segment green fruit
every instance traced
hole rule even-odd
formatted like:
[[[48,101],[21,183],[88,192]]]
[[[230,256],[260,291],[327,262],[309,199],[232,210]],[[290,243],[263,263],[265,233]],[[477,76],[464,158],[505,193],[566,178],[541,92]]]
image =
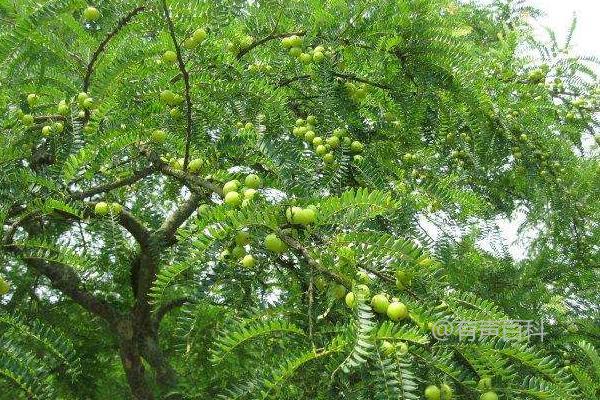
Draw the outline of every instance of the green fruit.
[[[239,182],[236,180],[231,180],[227,182],[226,182],[223,187],[223,194],[225,195],[229,193],[230,192],[235,191],[237,190],[239,186]]]
[[[296,216],[302,211],[302,207],[293,206],[292,207],[288,207],[286,210],[286,217],[288,221],[292,223],[296,223]]]
[[[326,139],[326,143],[330,145],[334,149],[338,147],[340,143],[339,137],[335,136],[332,136]]]
[[[342,128],[336,128],[333,132],[333,134],[335,137],[342,138],[347,134],[346,130]]]
[[[326,283],[325,279],[321,276],[319,276],[315,278],[314,282],[316,289],[322,292],[326,287]]]
[[[281,41],[282,46],[287,49],[290,49],[288,48],[292,47],[292,43],[290,37],[284,37]]]
[[[52,125],[52,131],[59,133],[63,132],[64,128],[64,126],[61,122],[57,122]]]
[[[82,105],[86,98],[87,99],[89,97],[87,93],[85,92],[80,92],[77,96],[77,101],[79,105]]]
[[[346,294],[346,289],[343,285],[339,284],[336,284],[331,287],[331,293],[334,298],[338,300],[345,298]]]
[[[236,207],[240,205],[242,201],[241,195],[238,192],[234,191],[229,191],[225,196],[224,200],[225,204],[231,207]]]
[[[246,130],[250,130],[254,128],[254,125],[250,122],[249,122],[245,124],[244,127]]]
[[[100,12],[95,7],[89,6],[84,10],[83,15],[84,19],[88,21],[95,21],[99,19],[100,17]]]
[[[444,383],[440,387],[441,396],[441,400],[451,400],[453,396],[453,392],[452,388],[448,385]]]
[[[50,126],[46,125],[47,126],[43,126],[42,131],[42,135],[47,136],[49,136],[52,132],[52,130]]]
[[[98,202],[95,206],[94,210],[97,215],[103,216],[108,214],[110,210],[110,209],[109,205],[105,202]]]
[[[325,164],[332,164],[334,161],[334,157],[333,153],[328,153],[323,156],[323,160]]]
[[[34,124],[34,117],[30,114],[25,114],[24,116],[23,114],[22,120],[25,126],[30,126]]]
[[[245,190],[244,189],[243,195],[245,200],[250,200],[256,195],[257,191],[257,190],[250,188]]]
[[[82,104],[82,107],[86,109],[90,109],[93,108],[94,104],[94,103],[93,99],[88,97],[88,98],[85,99]]]
[[[370,290],[368,286],[363,284],[360,284],[356,286],[354,291],[359,298],[363,299],[363,300],[368,298],[370,295]]]
[[[123,207],[121,204],[114,202],[110,204],[110,211],[113,215],[117,215],[121,213],[123,211]]]
[[[174,63],[176,60],[177,62],[177,53],[173,51],[169,50],[163,53],[162,58],[163,61],[169,63]]]
[[[312,140],[312,144],[315,146],[318,146],[323,144],[323,140],[319,135]]]
[[[36,104],[38,100],[38,96],[37,95],[32,93],[27,96],[27,102],[30,107],[32,107]]]
[[[358,155],[354,155],[353,158],[354,162],[360,163],[361,162],[364,160],[364,157],[360,155],[356,154]]]
[[[496,393],[492,391],[488,391],[490,392],[483,393],[480,397],[480,400],[498,400],[498,397]]]
[[[0,278],[0,296],[8,293],[10,289],[10,284],[5,280],[1,277]]]
[[[386,340],[384,340],[381,345],[381,350],[384,355],[389,356],[390,356],[395,353],[396,349],[395,345],[392,343]]]
[[[231,254],[234,258],[239,259],[243,257],[246,253],[245,247],[238,245],[232,249]]]
[[[250,46],[254,43],[255,38],[253,36],[247,35],[240,40],[240,45],[242,48],[246,48]]]
[[[357,152],[362,152],[364,148],[364,146],[361,142],[357,141],[353,141],[351,144],[351,150],[354,152],[359,153]]]
[[[182,111],[178,108],[172,108],[169,113],[172,118],[181,118],[183,114],[182,115]]]
[[[251,268],[255,266],[256,265],[256,261],[254,257],[251,255],[246,255],[242,258],[241,262],[242,266],[246,268]]]
[[[303,40],[303,38],[299,36],[295,35],[293,35],[289,37],[290,39],[290,43],[292,47],[298,47],[302,46]]]
[[[63,101],[60,102],[57,108],[57,110],[59,114],[64,116],[69,114],[70,110],[69,106]]]
[[[193,40],[197,43],[201,43],[207,36],[207,32],[203,28],[199,28],[195,30],[192,36]]]
[[[482,390],[491,389],[492,387],[492,378],[490,377],[483,377],[479,380],[478,384],[478,388]]]
[[[301,53],[298,57],[299,61],[302,63],[307,64],[311,62],[312,61],[312,57],[310,54],[306,53]]]
[[[356,297],[354,293],[352,292],[348,292],[345,297],[345,301],[346,305],[350,308],[354,308],[356,304]]]
[[[258,175],[254,174],[249,174],[245,179],[244,181],[245,185],[249,188],[256,189],[260,187],[262,183],[261,179]]]
[[[309,130],[304,134],[304,138],[306,142],[311,143],[314,139],[316,135],[314,131],[310,130]]]
[[[306,122],[311,125],[316,125],[317,121],[316,117],[312,115],[308,115],[306,119]]]
[[[264,244],[266,249],[273,252],[277,253],[281,253],[285,251],[287,246],[286,245],[278,236],[274,234],[270,234],[265,237]]]
[[[295,121],[295,125],[298,127],[304,126],[305,124],[305,120],[301,118],[300,118]]]
[[[381,314],[387,313],[386,312],[389,306],[389,301],[385,294],[378,294],[372,297],[371,305],[374,311]]]
[[[151,138],[153,142],[160,143],[164,143],[167,137],[167,135],[165,131],[163,130],[159,130],[157,129],[152,132]]]
[[[209,210],[210,206],[206,204],[203,204],[198,207],[197,212],[198,216],[202,215],[203,214]]]
[[[408,316],[408,310],[405,304],[400,302],[395,301],[388,305],[387,311],[387,315],[391,320],[396,321],[407,318]]]
[[[425,398],[428,400],[440,400],[441,396],[441,394],[440,390],[437,386],[433,385],[429,385],[425,390],[424,395],[425,393]]]
[[[316,217],[316,213],[315,210],[307,208],[306,209],[302,209],[298,212],[294,214],[293,219],[294,223],[295,223],[303,225],[307,225],[315,222]]]
[[[399,342],[396,347],[397,351],[397,352],[399,355],[403,355],[407,354],[409,350],[408,345],[404,342]]]
[[[189,37],[183,42],[183,46],[187,49],[191,49],[195,48],[198,44],[199,43],[195,41],[193,37]]]
[[[203,160],[198,158],[191,160],[188,165],[188,170],[192,173],[197,173],[201,168],[203,164]]]
[[[372,280],[371,279],[367,272],[361,270],[357,272],[356,277],[357,281],[364,283],[368,283]]]
[[[324,58],[324,54],[322,52],[316,51],[315,51],[312,56],[312,57],[315,62],[319,62],[323,60]]]
[[[290,56],[296,57],[296,58],[300,56],[300,55],[304,53],[302,53],[302,49],[298,47],[291,47],[289,51]]]
[[[162,90],[160,94],[160,100],[167,104],[171,105],[175,103],[176,94],[170,90]]]
[[[327,148],[323,145],[318,145],[315,150],[316,154],[321,156],[326,154],[327,152]]]
[[[249,232],[245,231],[238,231],[236,234],[235,239],[235,243],[238,245],[242,246],[250,243],[250,236]]]

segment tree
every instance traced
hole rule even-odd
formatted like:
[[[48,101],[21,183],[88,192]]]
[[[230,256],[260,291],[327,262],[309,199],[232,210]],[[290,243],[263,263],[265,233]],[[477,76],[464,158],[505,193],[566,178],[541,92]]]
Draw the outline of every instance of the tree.
[[[4,29],[0,36],[2,129],[1,150],[2,289],[0,387],[11,398],[153,398],[402,399],[494,399],[582,399],[600,396],[598,260],[600,177],[595,133],[600,96],[593,59],[569,54],[572,30],[565,45],[534,40],[527,18],[538,13],[520,2],[498,1],[486,7],[447,0],[287,2],[208,1],[104,2],[92,7],[77,0],[19,1],[0,1]],[[503,320],[546,322],[544,342],[484,336],[468,342],[456,331],[441,338],[441,325]],[[523,261],[510,257],[495,222],[520,214],[533,239]]]

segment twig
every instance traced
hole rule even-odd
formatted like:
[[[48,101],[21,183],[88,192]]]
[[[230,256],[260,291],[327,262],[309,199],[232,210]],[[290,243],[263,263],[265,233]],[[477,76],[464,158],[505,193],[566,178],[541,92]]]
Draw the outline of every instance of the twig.
[[[294,35],[298,36],[302,36],[306,35],[306,31],[297,31],[299,32],[278,33],[280,34],[272,33],[265,37],[259,40],[254,42],[249,46],[239,51],[236,57],[239,60],[246,54],[256,47],[257,47],[271,40],[288,37]]]
[[[376,87],[386,90],[393,90],[393,88],[385,84],[379,83],[363,78],[358,77],[354,75],[342,73],[333,72],[333,75],[340,78],[351,80],[367,84]]]

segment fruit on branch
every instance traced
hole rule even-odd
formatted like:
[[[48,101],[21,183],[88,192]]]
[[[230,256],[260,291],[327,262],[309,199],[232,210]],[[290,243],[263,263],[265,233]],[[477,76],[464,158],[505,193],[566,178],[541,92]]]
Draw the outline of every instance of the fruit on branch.
[[[265,248],[270,251],[277,253],[281,253],[285,251],[287,247],[286,245],[277,235],[273,234],[270,234],[265,237],[264,242]]]
[[[389,356],[390,356],[395,353],[396,349],[395,345],[392,343],[386,340],[384,340],[381,345],[381,350],[384,355]]]
[[[246,251],[244,247],[240,245],[235,245],[237,246],[234,246],[231,252],[231,254],[234,258],[239,259],[246,255]]]
[[[492,388],[492,378],[490,377],[483,377],[479,380],[478,384],[478,388],[482,390],[488,390]]]
[[[243,195],[245,200],[249,200],[253,199],[257,192],[257,190],[252,188],[247,188],[249,189],[244,190]]]
[[[364,150],[364,146],[361,142],[357,141],[353,141],[351,144],[351,150],[356,153],[359,153],[363,151]]]
[[[310,224],[314,222],[316,218],[316,213],[315,209],[311,208],[303,208],[295,206],[286,208],[286,216],[289,222],[295,224],[306,225]]]
[[[89,6],[84,10],[83,15],[84,19],[91,22],[96,21],[100,18],[100,14],[99,10],[92,6]]]
[[[195,30],[192,35],[192,39],[197,43],[199,44],[200,43],[207,37],[207,33],[205,29],[201,28],[199,28]]]
[[[244,129],[249,130],[253,129],[254,127],[254,126],[251,122],[247,122],[244,126]]]
[[[336,128],[335,130],[334,128],[333,134],[335,137],[342,138],[346,136],[347,132],[344,128]]]
[[[381,314],[385,314],[386,313],[390,303],[386,295],[384,294],[378,294],[374,296],[373,297],[371,301],[371,305],[374,311]]]
[[[254,174],[250,174],[248,175],[247,175],[244,181],[245,186],[252,189],[257,189],[261,186],[262,182],[260,177],[258,175]]]
[[[0,296],[8,293],[10,289],[10,284],[5,280],[1,277],[0,278]]]
[[[234,240],[236,244],[242,246],[246,245],[250,243],[250,236],[249,232],[245,231],[237,231],[236,235]]]
[[[337,148],[339,146],[340,142],[339,138],[336,136],[332,136],[326,139],[326,143],[333,149]]]
[[[169,113],[171,117],[177,119],[182,117],[183,116],[182,111],[178,108],[172,108]]]
[[[304,138],[306,142],[311,143],[314,139],[316,135],[314,131],[310,130],[309,130],[304,134]]]
[[[120,204],[116,202],[114,202],[110,204],[110,213],[114,215],[119,215],[123,210],[123,206]]]
[[[297,35],[293,35],[289,37],[291,47],[298,47],[302,46],[303,42],[303,37]]]
[[[300,118],[295,121],[295,125],[298,127],[304,126],[306,123],[306,121],[304,119]]]
[[[231,207],[236,207],[240,205],[242,201],[242,198],[240,194],[236,191],[229,191],[225,196],[224,200],[225,204]]]
[[[62,133],[64,129],[64,125],[60,122],[55,122],[52,126],[52,131],[58,133]]]
[[[319,136],[318,136],[314,138],[312,142],[313,146],[315,146],[315,147],[320,145],[323,144],[323,139]]]
[[[80,106],[82,106],[84,101],[89,97],[87,93],[85,92],[80,92],[77,96],[77,101]]]
[[[22,116],[22,121],[26,126],[30,126],[34,124],[34,117],[30,114],[26,114]]]
[[[306,119],[306,123],[312,125],[316,125],[317,121],[316,117],[312,115],[308,115]]]
[[[495,392],[491,391],[487,391],[489,392],[484,393],[480,396],[480,400],[498,400],[498,396]]]
[[[188,167],[189,172],[194,173],[195,173],[199,172],[203,164],[203,160],[199,158],[195,158],[197,159],[193,159],[189,162]]]
[[[254,257],[251,255],[246,255],[242,258],[241,262],[242,266],[246,268],[251,268],[255,266],[256,265],[256,261]]]
[[[322,52],[318,51],[314,51],[312,55],[312,57],[313,61],[318,62],[322,61],[324,59],[324,55]]]
[[[65,100],[61,100],[58,105],[57,108],[58,115],[59,114],[64,116],[69,114],[70,110],[70,109]]]
[[[354,289],[354,291],[357,297],[363,300],[366,300],[370,295],[370,290],[368,286],[364,284],[358,284]]]
[[[163,61],[169,63],[174,63],[176,60],[177,62],[177,56],[176,52],[169,50],[168,50],[163,53],[162,58]]]
[[[360,155],[359,156],[358,154],[353,156],[353,160],[358,163],[362,162],[364,159],[364,157]]]
[[[170,90],[167,89],[160,92],[160,100],[165,103],[169,105],[175,105],[176,103],[176,94]]]
[[[399,342],[396,346],[396,349],[399,355],[404,355],[408,353],[409,349],[407,343],[403,342]]]
[[[441,394],[440,390],[437,386],[433,385],[429,385],[425,390],[424,394],[426,399],[429,400],[440,400],[441,398]]]
[[[183,43],[183,46],[187,49],[191,49],[195,48],[198,44],[193,38],[194,37],[190,37],[186,39],[185,39]]]
[[[42,127],[42,135],[45,136],[49,136],[52,132],[52,127],[47,125]]]
[[[222,190],[224,195],[225,195],[230,192],[235,191],[239,188],[240,184],[238,180],[231,180],[227,182],[226,182],[223,187]]]
[[[94,210],[97,215],[103,216],[106,215],[110,212],[110,206],[105,202],[99,202],[95,205]]]
[[[408,317],[408,310],[405,304],[397,301],[392,301],[389,305],[386,311],[387,315],[390,319],[394,321],[398,321],[404,319]]]
[[[83,108],[88,110],[93,108],[94,106],[94,102],[92,98],[90,96],[83,101],[82,106]]]
[[[302,53],[303,55],[302,50],[300,47],[291,47],[289,51],[290,56],[296,57],[296,58],[300,56]]]
[[[441,399],[442,400],[451,400],[453,396],[453,392],[452,388],[448,385],[444,383],[445,384],[440,385]]]
[[[345,302],[348,308],[354,308],[356,304],[356,298],[355,294],[351,291],[347,293],[345,297]]]
[[[331,286],[330,291],[331,294],[335,299],[340,300],[346,297],[346,287],[340,284],[335,284]]]
[[[156,143],[164,143],[167,137],[167,133],[163,130],[157,129],[152,132],[151,137],[152,141]]]
[[[38,95],[33,93],[27,96],[27,102],[30,107],[32,107],[36,104],[39,99]]]
[[[301,53],[298,57],[299,61],[303,63],[303,64],[307,64],[311,62],[312,61],[312,57],[310,54],[306,53]]]
[[[315,150],[315,153],[318,155],[322,156],[326,154],[327,152],[327,148],[323,145],[318,145]]]

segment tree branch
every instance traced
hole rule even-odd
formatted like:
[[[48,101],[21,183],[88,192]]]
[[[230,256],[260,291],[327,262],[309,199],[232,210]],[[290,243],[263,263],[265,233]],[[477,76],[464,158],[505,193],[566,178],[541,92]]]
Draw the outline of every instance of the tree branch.
[[[119,21],[117,25],[107,36],[100,44],[96,50],[93,54],[87,66],[86,73],[84,79],[83,89],[86,93],[89,88],[91,76],[94,69],[94,65],[101,53],[105,50],[108,43],[133,17],[145,9],[144,5],[136,8],[131,11],[124,17]]]
[[[177,299],[163,305],[157,310],[155,318],[156,324],[158,325],[166,315],[171,311],[188,303],[192,302],[191,298],[185,297],[183,298]]]
[[[280,34],[272,33],[265,37],[259,40],[254,42],[249,46],[245,48],[240,50],[236,56],[238,60],[255,48],[269,41],[280,38],[283,38],[295,35],[298,36],[302,36],[306,35],[306,31],[297,31],[299,32],[278,33]]]
[[[134,174],[126,178],[121,179],[114,182],[109,183],[97,186],[87,190],[83,191],[73,192],[71,195],[73,198],[82,200],[88,198],[97,194],[108,192],[117,188],[125,186],[130,185],[142,179],[156,171],[157,167],[153,165],[151,165],[143,169],[135,172]]]
[[[178,66],[184,81],[185,88],[186,110],[186,118],[187,122],[186,127],[186,139],[184,160],[183,167],[183,171],[187,171],[188,165],[192,131],[192,104],[191,100],[189,76],[184,63],[179,44],[176,37],[174,25],[171,19],[168,7],[165,0],[161,0],[162,8],[163,6],[164,15],[173,44],[175,48],[178,62]]]
[[[342,73],[333,72],[332,74],[337,77],[349,80],[351,80],[367,84],[376,87],[386,90],[394,90],[393,88],[385,84],[379,83],[366,79],[358,77],[354,75]]]
[[[172,244],[174,241],[174,236],[178,228],[185,223],[185,222],[197,208],[202,198],[202,196],[198,193],[192,193],[189,199],[182,203],[178,209],[173,214],[166,218],[156,233],[157,242],[162,242],[168,245]]]

